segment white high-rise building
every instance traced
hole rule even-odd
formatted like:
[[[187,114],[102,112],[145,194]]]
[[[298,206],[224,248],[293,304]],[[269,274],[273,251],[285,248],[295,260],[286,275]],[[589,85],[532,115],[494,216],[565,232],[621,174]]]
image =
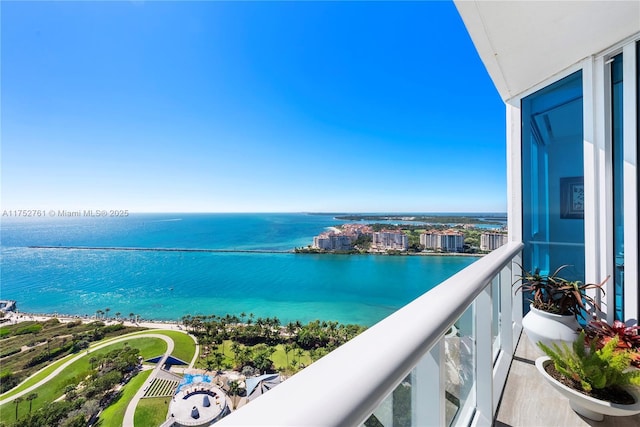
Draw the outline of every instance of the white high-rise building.
[[[508,235],[504,233],[496,233],[489,232],[481,234],[480,245],[480,251],[491,251],[496,249],[508,242]]]
[[[433,231],[428,233],[422,233],[420,236],[420,244],[424,246],[426,249],[439,250],[447,252],[462,252],[464,249],[464,237],[463,233],[454,231]]]
[[[314,237],[312,247],[317,249],[330,250],[348,250],[352,248],[351,244],[352,242],[350,236],[345,235],[341,234],[327,233],[322,234]]]
[[[373,233],[371,248],[373,250],[395,250],[406,251],[408,248],[408,237],[403,232],[399,231],[382,230],[382,231]]]

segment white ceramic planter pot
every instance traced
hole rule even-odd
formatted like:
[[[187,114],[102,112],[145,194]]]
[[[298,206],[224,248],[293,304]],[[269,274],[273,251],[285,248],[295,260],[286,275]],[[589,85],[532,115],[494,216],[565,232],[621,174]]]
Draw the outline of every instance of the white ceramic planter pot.
[[[557,381],[547,373],[544,367],[547,363],[552,363],[551,358],[544,356],[536,359],[536,367],[543,377],[559,392],[570,400],[570,407],[577,413],[591,420],[600,421],[604,420],[604,415],[615,416],[630,416],[640,413],[640,391],[635,388],[625,388],[635,399],[634,405],[622,405],[600,400],[594,398],[583,394]]]
[[[539,352],[540,355],[544,353],[537,347],[537,343],[541,342],[550,347],[555,343],[562,347],[561,343],[564,342],[570,347],[577,337],[580,326],[573,315],[561,315],[549,313],[535,308],[531,306],[529,313],[523,318],[522,324],[527,336]]]

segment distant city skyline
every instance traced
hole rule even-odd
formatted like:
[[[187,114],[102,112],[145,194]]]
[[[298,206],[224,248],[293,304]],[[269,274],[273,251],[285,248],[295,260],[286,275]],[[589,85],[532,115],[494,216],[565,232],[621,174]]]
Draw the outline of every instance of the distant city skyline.
[[[136,2],[1,2],[1,170],[2,209],[123,209],[138,212],[506,212],[505,109],[472,44],[452,2]]]

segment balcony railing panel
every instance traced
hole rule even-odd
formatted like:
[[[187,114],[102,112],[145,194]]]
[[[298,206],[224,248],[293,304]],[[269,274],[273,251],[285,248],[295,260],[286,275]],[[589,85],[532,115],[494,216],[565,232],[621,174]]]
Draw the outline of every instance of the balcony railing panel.
[[[518,256],[522,247],[521,243],[510,243],[482,258],[324,357],[275,388],[216,424],[224,426],[256,425],[289,426],[354,426],[363,424],[373,413],[387,411],[380,417],[396,426],[407,422],[393,421],[393,398],[403,393],[394,391],[398,386],[409,387],[412,404],[405,409],[411,412],[410,425],[443,425],[446,421],[446,403],[460,399],[454,415],[448,417],[456,422],[470,416],[490,421],[494,410],[491,397],[494,393],[491,380],[494,367],[492,328],[492,284],[494,280],[500,280],[500,300],[505,302],[505,292],[511,298],[511,268],[514,257]],[[465,399],[446,395],[446,344],[445,335],[457,321],[459,326],[458,341],[473,350],[457,361],[464,367],[473,361],[473,378],[463,386]],[[500,312],[503,331],[511,327],[511,313]],[[380,405],[388,398],[392,401],[380,410]],[[479,386],[489,389],[478,391]],[[488,377],[489,384],[482,385]]]

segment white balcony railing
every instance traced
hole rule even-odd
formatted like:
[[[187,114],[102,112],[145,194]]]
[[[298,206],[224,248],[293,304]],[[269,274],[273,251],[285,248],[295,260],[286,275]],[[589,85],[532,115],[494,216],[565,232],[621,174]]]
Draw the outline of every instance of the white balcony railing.
[[[514,262],[518,262],[522,244],[510,243],[482,258],[278,386],[217,423],[222,426],[343,426],[374,425],[393,426],[491,425],[513,353],[514,334],[519,332],[518,325],[521,314],[521,303],[512,304],[514,296],[512,289]],[[394,283],[389,283],[389,292],[393,292]]]

